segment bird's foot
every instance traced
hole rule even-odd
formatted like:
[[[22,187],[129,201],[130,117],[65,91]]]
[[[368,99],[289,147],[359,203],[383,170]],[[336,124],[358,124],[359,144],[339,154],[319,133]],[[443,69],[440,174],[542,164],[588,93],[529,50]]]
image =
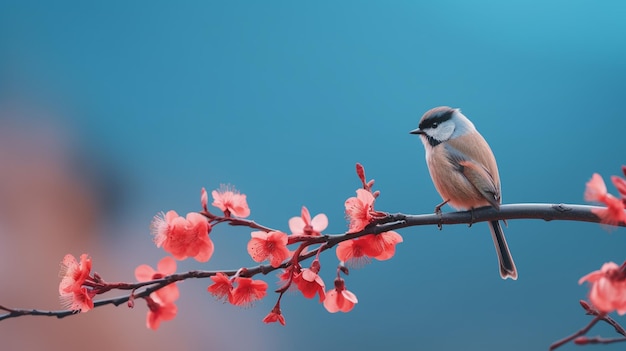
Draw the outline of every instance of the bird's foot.
[[[435,214],[437,214],[439,218],[439,221],[438,226],[439,230],[442,230],[442,224],[443,226],[442,219],[442,213],[441,208],[446,204],[450,201],[449,200],[445,200],[445,201],[436,206],[434,210]]]
[[[471,216],[470,223],[469,221],[468,227],[472,227],[473,224],[475,219],[474,214],[474,208],[470,208],[470,212]]]

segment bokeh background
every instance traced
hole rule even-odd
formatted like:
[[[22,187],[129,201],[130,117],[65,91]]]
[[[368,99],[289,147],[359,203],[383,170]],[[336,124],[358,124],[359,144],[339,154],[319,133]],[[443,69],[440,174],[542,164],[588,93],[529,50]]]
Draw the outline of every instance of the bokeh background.
[[[58,263],[66,253],[92,255],[95,270],[108,281],[132,281],[135,266],[145,263],[153,265],[166,254],[152,244],[148,226],[154,214],[172,209],[182,213],[199,210],[200,187],[212,189],[228,182],[247,194],[254,221],[288,231],[287,219],[299,214],[302,205],[330,217],[329,234],[346,231],[343,203],[359,186],[353,165],[360,161],[381,192],[377,209],[414,214],[429,213],[440,200],[430,181],[419,139],[408,133],[426,110],[443,104],[461,108],[490,143],[499,163],[505,202],[583,203],[584,184],[595,171],[607,176],[619,174],[624,158],[626,55],[626,1],[437,1],[315,1],[212,1],[60,2],[0,1],[0,305],[57,310]],[[319,302],[294,293],[282,300],[287,327],[261,323],[276,299],[273,295],[245,310],[219,303],[206,293],[207,280],[182,282],[178,317],[155,332],[145,328],[146,305],[140,300],[134,309],[108,306],[70,318],[24,317],[0,322],[2,350],[125,350],[179,349],[184,350],[537,350],[583,327],[589,320],[577,303],[588,291],[577,279],[608,261],[622,262],[626,257],[624,228],[608,233],[594,224],[511,220],[505,232],[520,273],[518,282],[499,279],[494,248],[486,225],[407,228],[395,258],[352,271],[346,282],[360,302],[350,314],[328,314]],[[212,234],[217,249],[210,263],[180,262],[178,270],[236,268],[253,264],[245,250],[249,229],[218,227]],[[337,259],[330,251],[322,259],[322,276],[331,287]],[[591,335],[616,336],[609,326],[596,326]],[[585,349],[622,349],[620,344]],[[277,279],[272,275],[265,278],[272,285]]]

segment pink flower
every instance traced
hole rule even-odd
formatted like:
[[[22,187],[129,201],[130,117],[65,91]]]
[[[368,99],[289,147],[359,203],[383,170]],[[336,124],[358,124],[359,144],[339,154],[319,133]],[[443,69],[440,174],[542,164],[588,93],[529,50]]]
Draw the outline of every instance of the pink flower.
[[[381,261],[389,259],[395,255],[395,246],[399,243],[403,242],[402,236],[397,233],[393,231],[389,231],[374,235],[372,246],[381,248],[380,254],[371,257]]]
[[[586,275],[579,280],[579,285],[586,281],[591,283],[592,285],[589,295],[589,299],[596,309],[604,313],[609,313],[615,310],[621,315],[626,314],[626,276],[623,269],[613,262],[604,263],[600,271],[595,271]]]
[[[214,200],[212,205],[220,209],[224,212],[225,217],[233,216],[243,218],[250,216],[250,211],[246,199],[246,195],[242,194],[230,187],[223,187],[218,191],[216,190],[212,191],[212,196]]]
[[[268,233],[261,231],[256,231],[251,233],[252,237],[247,246],[248,252],[255,262],[261,262],[269,258],[271,266],[276,268],[280,266],[285,259],[289,257],[291,253],[286,246],[288,241],[287,234],[276,231],[272,231]]]
[[[165,321],[173,319],[177,313],[177,307],[174,303],[179,297],[179,290],[174,282],[152,293],[145,299],[149,309],[147,316],[147,327],[157,331],[161,321]],[[176,269],[176,262],[172,257],[166,256],[158,262],[156,271],[151,267],[145,264],[138,266],[135,270],[135,276],[138,281],[143,282],[162,278],[175,273]]]
[[[373,206],[375,199],[373,195],[368,191],[363,189],[356,189],[357,197],[352,197],[346,200],[345,205],[345,209],[346,215],[349,221],[349,231],[354,233],[362,230],[375,218],[372,216]]]
[[[343,279],[337,278],[335,281],[335,288],[330,290],[326,292],[326,298],[324,301],[324,307],[331,313],[335,313],[339,311],[344,312],[349,312],[354,306],[358,301],[357,297],[351,292],[345,289],[345,283]]]
[[[248,306],[254,302],[254,301],[262,299],[266,295],[267,287],[268,287],[267,283],[261,280],[253,280],[250,278],[237,277],[234,280],[237,285],[231,292],[229,299],[230,303],[237,306]]]
[[[310,214],[307,208],[303,206],[301,212],[301,217],[292,217],[289,221],[289,226],[291,231],[293,235],[309,235],[320,236],[322,231],[326,229],[328,225],[328,220],[326,215],[322,213],[317,215],[312,219]]]
[[[135,277],[140,282],[144,282],[163,278],[164,277],[176,273],[176,262],[171,256],[167,256],[159,261],[156,272],[152,267],[145,264],[138,266],[135,270]],[[172,302],[178,299],[179,295],[179,290],[176,284],[172,283],[154,292],[162,301],[168,301]]]
[[[395,255],[395,246],[399,243],[403,241],[402,237],[397,233],[392,231],[376,234],[369,234],[355,239],[344,241],[338,244],[336,251],[337,256],[340,261],[344,262],[353,267],[361,267],[365,264],[369,263],[369,258],[374,258],[378,260],[387,260]]]
[[[61,263],[60,275],[62,279],[59,285],[59,293],[62,306],[67,309],[78,310],[82,312],[86,312],[94,308],[93,298],[97,293],[93,290],[82,285],[87,281],[92,279],[90,277],[90,272],[92,265],[91,259],[86,254],[82,254],[80,258],[79,264],[73,255],[67,254]]]
[[[296,284],[298,288],[306,298],[312,298],[318,293],[321,302],[323,302],[325,298],[325,285],[322,279],[318,274],[321,267],[319,262],[316,258],[312,263],[310,268],[306,268],[301,270],[301,272],[294,276],[293,280]]]
[[[361,267],[370,262],[370,258],[383,254],[382,248],[379,246],[374,234],[369,234],[364,236],[339,243],[336,250],[336,254],[339,260],[353,267]]]
[[[78,263],[74,256],[70,254],[67,254],[61,263],[61,269],[59,274],[62,279],[59,286],[59,294],[67,293],[79,290],[85,281],[89,278],[92,265],[91,257],[90,259],[87,254],[82,254],[80,258],[80,263]]]
[[[91,289],[85,287],[81,287],[77,289],[69,292],[65,292],[60,294],[60,298],[61,304],[63,308],[77,311],[86,312],[94,308],[93,298],[95,295],[95,291]]]
[[[215,296],[219,300],[225,302],[230,299],[233,288],[232,282],[228,276],[220,272],[215,275],[209,278],[215,283],[208,287],[208,292]]]
[[[594,173],[590,181],[586,183],[586,188],[584,196],[586,201],[600,202],[606,205],[606,208],[597,209],[593,209],[592,212],[601,219],[601,223],[609,225],[615,225],[621,222],[626,223],[626,214],[624,204],[622,200],[616,198],[607,192],[606,186],[600,174]],[[616,184],[619,190],[620,186]]]
[[[155,216],[151,226],[151,229],[154,236],[154,240],[157,247],[163,246],[163,249],[173,255],[175,259],[182,260],[191,257],[195,258],[198,262],[205,262],[209,260],[213,253],[214,249],[213,243],[210,239],[208,234],[212,228],[205,217],[197,213],[188,213],[186,218],[181,217],[174,211],[169,211],[166,215]]]
[[[208,194],[205,188],[203,187],[201,190],[201,205],[204,211],[208,211]]]
[[[268,324],[271,323],[279,322],[280,324],[284,326],[286,325],[284,317],[279,306],[279,304],[277,304],[272,310],[263,320],[263,322]]]
[[[584,197],[586,201],[593,202],[601,202],[607,194],[607,189],[605,184],[602,178],[598,173],[594,173],[591,179],[586,183],[586,187]]]
[[[157,330],[159,328],[161,321],[166,321],[174,319],[177,313],[177,307],[173,301],[166,302],[160,299],[156,293],[152,293],[149,297],[146,298],[149,310],[147,314],[147,322],[146,320],[147,327],[153,330]]]

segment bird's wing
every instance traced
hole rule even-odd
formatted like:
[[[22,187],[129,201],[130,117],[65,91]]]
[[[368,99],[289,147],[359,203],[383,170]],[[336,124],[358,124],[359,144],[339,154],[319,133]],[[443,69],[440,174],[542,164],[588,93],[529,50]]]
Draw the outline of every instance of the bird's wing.
[[[484,166],[468,157],[457,149],[447,144],[449,158],[452,163],[457,166],[456,170],[464,176],[483,196],[494,208],[499,209],[500,205],[500,198],[499,191],[491,173]]]

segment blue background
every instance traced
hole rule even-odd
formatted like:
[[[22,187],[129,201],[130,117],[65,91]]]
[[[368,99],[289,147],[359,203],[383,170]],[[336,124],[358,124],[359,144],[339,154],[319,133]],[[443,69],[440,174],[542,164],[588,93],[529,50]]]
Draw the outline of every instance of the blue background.
[[[18,125],[21,143],[38,144],[47,131],[63,145],[72,171],[99,207],[91,233],[96,241],[59,245],[48,259],[11,248],[10,218],[1,216],[0,243],[25,276],[56,276],[57,262],[67,253],[91,253],[95,268],[107,281],[132,280],[134,267],[143,263],[154,265],[165,254],[152,244],[148,225],[156,212],[173,209],[182,214],[199,210],[199,188],[213,189],[230,182],[247,195],[254,221],[288,231],[287,221],[305,204],[313,214],[326,213],[330,222],[328,234],[346,231],[343,202],[359,187],[353,164],[361,162],[381,193],[376,208],[387,212],[428,213],[441,201],[430,181],[420,140],[409,134],[425,111],[440,104],[461,108],[489,142],[498,160],[505,202],[582,203],[585,182],[597,171],[606,177],[619,173],[624,160],[626,53],[626,4],[622,1],[425,2],[401,1],[128,2],[1,2],[0,6],[0,128]],[[610,234],[593,224],[514,220],[505,231],[520,274],[518,281],[501,281],[487,225],[407,228],[394,258],[351,271],[346,286],[360,298],[352,313],[331,315],[316,301],[291,293],[282,300],[287,327],[260,322],[276,300],[272,294],[248,310],[218,303],[204,291],[209,281],[183,282],[178,316],[155,332],[144,329],[145,305],[141,300],[133,310],[108,306],[73,318],[81,322],[26,317],[1,322],[0,335],[16,350],[37,339],[43,348],[98,349],[102,344],[86,337],[106,312],[112,314],[111,322],[96,329],[97,340],[116,340],[134,350],[175,342],[181,349],[343,350],[503,350],[547,349],[549,344],[583,327],[589,320],[577,303],[588,291],[577,279],[608,261],[623,262],[626,239],[621,228]],[[180,263],[178,270],[235,268],[254,264],[244,250],[250,230],[221,226],[211,234],[217,248],[213,259],[203,266],[192,261]],[[10,299],[11,292],[30,290],[6,272],[1,305],[57,309],[55,280],[30,299]],[[322,257],[322,276],[330,288],[338,259],[330,251]],[[38,232],[37,246],[64,240]],[[610,328],[598,325],[589,335],[617,336]],[[120,333],[118,323],[127,323],[133,334]],[[586,347],[610,351],[624,345]],[[37,211],[30,211],[33,221],[41,221]],[[266,278],[271,287],[277,279],[272,274]],[[14,166],[16,174],[29,170]]]

